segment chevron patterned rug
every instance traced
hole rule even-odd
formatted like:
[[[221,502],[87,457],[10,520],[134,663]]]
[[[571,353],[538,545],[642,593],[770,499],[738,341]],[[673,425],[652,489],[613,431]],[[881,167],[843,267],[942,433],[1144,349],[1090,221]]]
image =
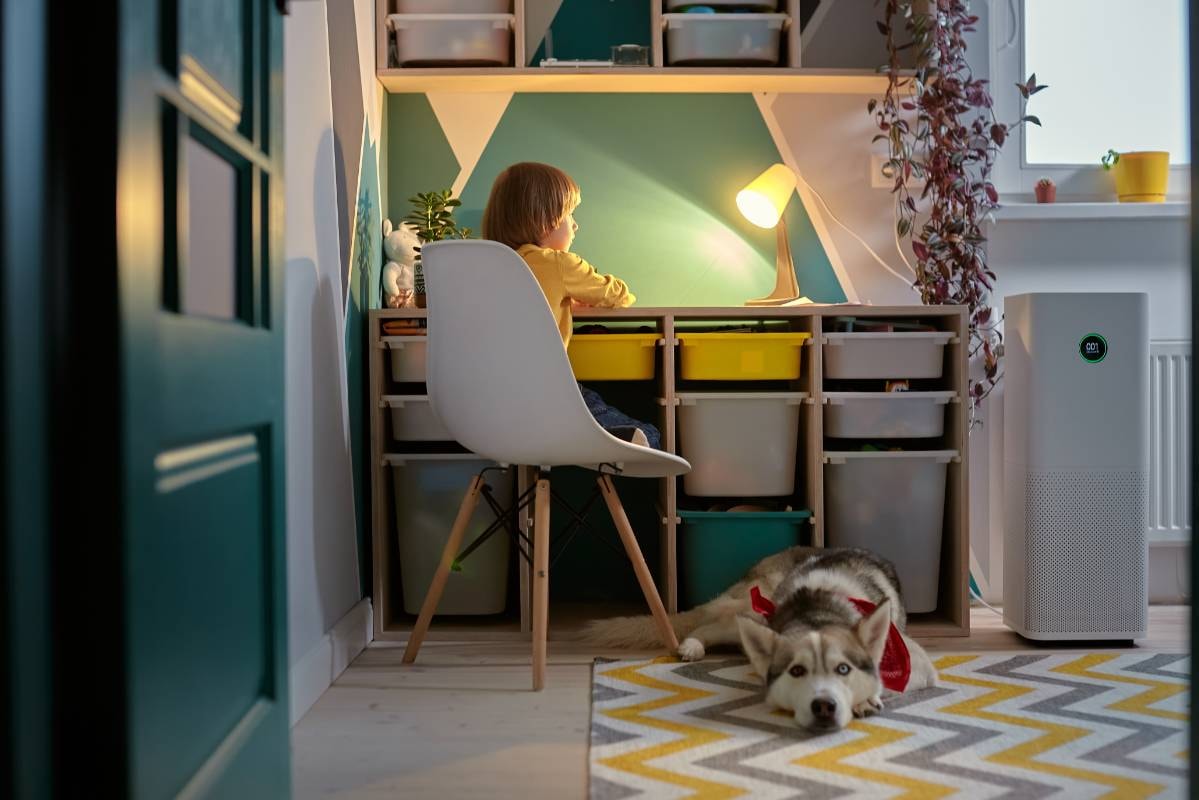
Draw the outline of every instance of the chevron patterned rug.
[[[890,699],[884,712],[831,735],[811,736],[796,728],[788,715],[764,706],[759,682],[743,658],[685,663],[666,657],[648,661],[597,661],[593,667],[589,792],[591,800],[621,800],[625,798],[946,798],[1181,798],[1186,796],[1189,655],[1158,653],[1024,653],[934,654],[941,686]]]

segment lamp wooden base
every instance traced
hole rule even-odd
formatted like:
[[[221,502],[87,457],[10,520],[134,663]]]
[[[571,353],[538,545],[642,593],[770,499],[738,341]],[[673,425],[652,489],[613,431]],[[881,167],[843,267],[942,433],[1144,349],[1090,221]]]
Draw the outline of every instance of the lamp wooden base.
[[[776,285],[771,294],[765,297],[747,300],[744,305],[751,306],[771,306],[782,305],[800,298],[799,288],[795,273],[789,245],[789,240],[784,219],[781,216],[776,227],[777,244],[776,253]]]

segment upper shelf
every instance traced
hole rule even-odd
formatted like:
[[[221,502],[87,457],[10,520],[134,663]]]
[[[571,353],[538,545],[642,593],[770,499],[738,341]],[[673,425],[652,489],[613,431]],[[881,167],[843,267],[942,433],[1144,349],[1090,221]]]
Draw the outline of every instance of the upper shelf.
[[[692,67],[514,68],[494,68],[382,69],[377,72],[379,80],[389,93],[464,92],[606,92],[643,93],[666,92],[719,93],[766,92],[832,94],[882,94],[887,86],[886,78],[870,70],[847,70],[812,68],[714,68]]]

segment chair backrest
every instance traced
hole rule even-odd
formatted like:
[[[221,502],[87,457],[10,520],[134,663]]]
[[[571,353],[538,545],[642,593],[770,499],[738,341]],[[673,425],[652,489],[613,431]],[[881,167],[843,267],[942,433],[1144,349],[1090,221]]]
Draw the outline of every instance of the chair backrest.
[[[504,244],[483,240],[451,240],[424,245],[421,253],[427,293],[428,323],[427,385],[433,408],[454,437],[471,451],[503,463],[554,465],[585,462],[588,453],[607,448],[612,439],[598,426],[582,400],[549,304],[529,268],[520,256]]]

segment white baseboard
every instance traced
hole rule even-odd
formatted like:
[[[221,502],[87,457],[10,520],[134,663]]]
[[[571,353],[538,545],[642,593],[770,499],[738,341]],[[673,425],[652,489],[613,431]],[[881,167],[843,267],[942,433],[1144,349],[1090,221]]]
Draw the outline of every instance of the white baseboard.
[[[331,684],[368,645],[373,635],[373,613],[370,597],[361,600],[340,620],[322,638],[312,649],[293,664],[290,669],[290,719],[293,726],[298,723]]]

